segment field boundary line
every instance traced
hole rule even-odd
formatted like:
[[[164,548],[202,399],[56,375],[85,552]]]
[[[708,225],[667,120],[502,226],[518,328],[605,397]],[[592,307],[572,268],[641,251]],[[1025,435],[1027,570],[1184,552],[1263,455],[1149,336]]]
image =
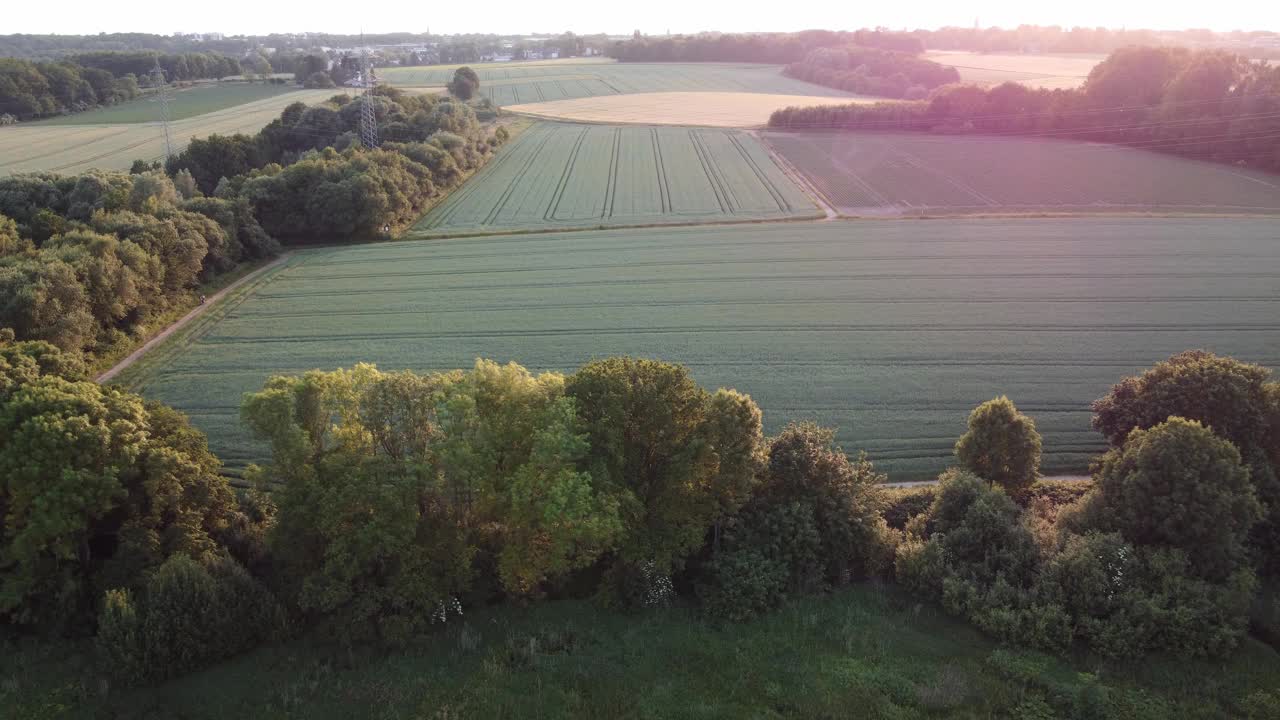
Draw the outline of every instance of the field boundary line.
[[[498,150],[498,155],[460,182],[458,186],[444,197],[431,204],[410,227],[410,231],[437,211],[441,214],[425,227],[437,227],[452,218],[461,203],[474,192],[479,183],[470,181],[480,179],[484,173],[496,173],[516,155],[520,145],[527,133],[535,133],[543,124],[535,122],[533,126],[520,131],[516,138]]]
[[[812,180],[776,150],[763,134],[758,131],[746,131],[758,140],[770,158],[784,175],[791,180],[824,212],[825,216],[822,221],[827,222],[840,218],[840,213],[836,211],[833,203],[817,187]]]
[[[121,361],[95,378],[98,383],[106,383],[117,376],[175,333],[217,305],[228,295],[250,282],[279,267],[292,256],[292,252],[285,252],[272,262],[239,279],[216,293],[148,341]]]

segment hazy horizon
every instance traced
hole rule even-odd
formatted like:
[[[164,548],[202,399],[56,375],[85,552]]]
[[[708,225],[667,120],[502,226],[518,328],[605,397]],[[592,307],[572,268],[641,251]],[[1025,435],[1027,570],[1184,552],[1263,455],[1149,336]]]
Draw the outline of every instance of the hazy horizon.
[[[228,35],[314,32],[340,34],[403,32],[524,34],[561,32],[627,34],[637,29],[646,34],[691,33],[706,31],[743,32],[790,31],[815,28],[845,30],[881,26],[897,29],[931,29],[946,26],[1016,27],[1022,24],[1164,30],[1196,29],[1262,31],[1280,29],[1280,2],[1265,8],[1263,3],[1228,0],[1210,6],[1174,4],[1100,2],[1091,0],[1049,6],[1004,0],[987,0],[962,7],[942,2],[905,2],[886,7],[851,10],[833,2],[801,2],[783,7],[724,3],[681,3],[659,0],[645,4],[642,14],[613,4],[575,0],[548,5],[533,4],[495,5],[492,12],[476,13],[473,6],[430,6],[391,2],[373,6],[375,13],[360,13],[361,8],[324,0],[306,5],[305,20],[294,6],[229,0],[208,11],[195,11],[152,0],[129,3],[129,13],[121,13],[119,7],[85,0],[67,0],[55,12],[42,6],[20,5],[8,10],[0,33],[77,35],[122,32],[139,32],[163,34],[220,32]]]

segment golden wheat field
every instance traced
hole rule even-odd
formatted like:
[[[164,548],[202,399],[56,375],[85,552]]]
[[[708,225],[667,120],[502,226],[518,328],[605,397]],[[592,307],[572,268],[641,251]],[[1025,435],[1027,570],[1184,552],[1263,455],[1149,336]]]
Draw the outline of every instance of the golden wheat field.
[[[658,92],[651,93],[587,97],[507,106],[506,110],[544,118],[597,123],[653,124],[715,127],[752,127],[766,124],[772,111],[790,106],[844,105],[857,102],[876,102],[880,100],[871,98],[751,93],[747,92]]]

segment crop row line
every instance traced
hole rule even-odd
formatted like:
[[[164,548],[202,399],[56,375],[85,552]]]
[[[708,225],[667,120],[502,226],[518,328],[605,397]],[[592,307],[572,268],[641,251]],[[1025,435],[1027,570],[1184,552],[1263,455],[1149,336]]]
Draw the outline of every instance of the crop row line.
[[[730,199],[726,184],[720,176],[719,169],[709,155],[700,133],[691,129],[688,133],[688,137],[702,166],[704,174],[711,185],[714,194],[723,214],[729,215],[734,213],[734,204]]]
[[[602,218],[613,216],[617,187],[618,168],[621,162],[621,128],[614,128],[612,132],[613,138],[612,151],[604,204],[601,215]]]
[[[663,214],[669,213],[672,207],[668,182],[665,170],[658,132],[656,128],[650,128],[650,133],[659,187],[661,208]]]
[[[562,199],[570,177],[573,171],[582,145],[587,135],[588,128],[584,126],[578,133],[563,169],[558,183],[546,210],[543,214],[543,219],[547,221],[553,220],[558,212],[560,203]]]
[[[731,143],[736,149],[743,160],[756,176],[761,183],[773,198],[780,211],[789,212],[794,209],[781,192],[767,176],[741,142],[741,134],[731,132],[728,136]]]

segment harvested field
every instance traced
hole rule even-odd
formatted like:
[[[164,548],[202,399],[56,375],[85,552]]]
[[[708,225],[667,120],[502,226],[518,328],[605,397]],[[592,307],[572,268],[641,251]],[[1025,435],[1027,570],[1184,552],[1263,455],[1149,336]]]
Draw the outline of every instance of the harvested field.
[[[203,83],[187,88],[182,88],[172,91],[170,102],[170,120],[180,120],[223,110],[297,92],[296,86],[286,85],[235,83]],[[160,117],[160,107],[154,96],[146,96],[131,101],[100,109],[42,120],[31,124],[38,126],[71,125],[132,124],[158,121]]]
[[[944,51],[930,51],[924,57],[935,62],[956,67],[963,82],[991,86],[1011,81],[1034,87],[1050,89],[1073,88],[1082,85],[1093,67],[1106,56],[1098,54],[1037,55],[1033,54],[991,54],[972,52]]]
[[[1280,366],[1280,245],[1274,221],[1258,219],[1074,218],[931,221],[851,221],[603,231],[408,242],[302,251],[280,269],[245,288],[120,376],[122,382],[188,413],[233,468],[265,456],[237,420],[239,399],[272,375],[376,361],[383,369],[469,367],[476,356],[518,361],[534,369],[570,370],[597,356],[632,354],[687,363],[704,386],[731,386],[751,394],[763,408],[769,433],[791,419],[812,419],[835,427],[846,451],[863,449],[898,481],[925,477],[945,466],[972,406],[1005,392],[1034,417],[1045,438],[1045,465],[1049,472],[1080,471],[1102,444],[1089,425],[1089,403],[1121,378],[1183,349],[1200,347],[1273,367]]]
[[[49,125],[41,123],[0,128],[0,175],[39,171],[75,173],[92,168],[126,170],[135,159],[158,160],[164,156],[164,141],[159,123],[145,123],[98,125]],[[316,103],[333,95],[335,90],[302,90],[278,95],[171,123],[175,149],[181,149],[192,138],[214,134],[255,133],[278,116],[287,105],[294,102]]]
[[[413,232],[419,236],[521,230],[543,230],[609,226],[759,220],[818,216],[815,206],[776,165],[757,139],[743,132],[709,129],[540,123],[526,131],[472,179],[417,223]]]
[[[774,110],[790,106],[846,105],[852,102],[884,102],[878,99],[840,98],[806,95],[802,96],[739,92],[667,92],[603,96],[506,106],[507,110],[539,117],[581,122],[682,125],[713,127],[751,127],[765,125]]]
[[[1059,139],[979,136],[947,136],[916,133],[832,132],[767,132],[763,137],[811,180],[815,187],[843,214],[865,216],[1063,212],[1067,213],[1158,212],[1163,213],[1280,214],[1280,176],[1124,147]]]
[[[472,65],[481,80],[480,93],[500,106],[510,106],[587,97],[658,92],[730,92],[850,98],[851,94],[783,76],[779,65],[712,63],[633,63],[550,61],[541,63],[503,63]],[[431,66],[380,70],[380,77],[395,86],[438,86],[450,81],[456,66]]]

